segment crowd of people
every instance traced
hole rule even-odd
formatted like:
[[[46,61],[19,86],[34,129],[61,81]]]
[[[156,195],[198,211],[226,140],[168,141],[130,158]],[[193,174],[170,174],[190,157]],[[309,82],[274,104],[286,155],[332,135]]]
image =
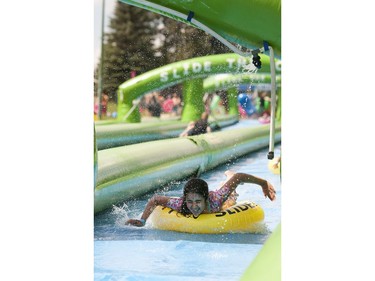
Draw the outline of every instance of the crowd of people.
[[[139,103],[139,109],[142,117],[180,116],[182,112],[182,102],[181,97],[177,93],[169,94],[165,97],[158,92],[154,92],[143,95]],[[99,99],[96,95],[94,98],[94,120],[99,120],[99,104],[101,109],[101,118],[107,119],[108,118],[117,118],[117,111],[110,112],[108,109],[109,105],[109,97],[105,92],[101,96],[101,102],[99,103]]]
[[[94,99],[94,120],[99,120],[99,105],[100,107],[100,117],[103,118],[116,118],[117,114],[117,112],[116,111],[110,112],[108,109],[109,100],[109,96],[105,93],[104,92],[101,96],[101,100],[99,104],[99,98],[96,96]]]
[[[271,99],[271,95],[270,91],[260,91],[254,90],[256,91],[249,91],[245,93],[241,93],[238,97],[239,104],[238,105],[241,118],[258,119],[260,123],[269,123],[270,119],[271,111],[270,113],[271,105],[270,107]]]
[[[142,117],[151,117],[164,118],[181,116],[183,107],[183,102],[181,94],[176,92],[164,94],[155,91],[142,96],[139,103],[139,110]],[[238,107],[240,118],[258,119],[260,123],[270,123],[270,108],[271,96],[270,91],[262,90],[259,91],[255,90],[239,94],[238,99]],[[203,100],[205,107],[205,113],[214,116],[228,113],[228,97],[226,91],[219,91],[215,93],[205,93]],[[117,117],[117,113],[114,109],[112,113],[108,110],[109,104],[109,97],[105,92],[101,96],[100,106],[101,108],[101,118],[107,119]],[[200,120],[196,120],[191,122],[182,135],[188,135],[188,131],[192,129],[196,124],[202,127],[199,131],[209,132],[210,128],[207,122],[208,116],[202,116]],[[98,121],[99,109],[99,99],[95,96],[94,103],[94,118]]]
[[[180,116],[182,112],[182,104],[181,97],[177,93],[169,94],[165,97],[157,92],[153,92],[143,96],[140,101],[139,105],[140,111],[142,116],[161,117],[161,115],[174,116]]]

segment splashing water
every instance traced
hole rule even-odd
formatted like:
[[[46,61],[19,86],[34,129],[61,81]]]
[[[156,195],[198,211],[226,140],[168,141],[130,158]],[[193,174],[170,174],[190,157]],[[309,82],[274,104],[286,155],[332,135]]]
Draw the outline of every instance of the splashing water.
[[[129,215],[128,214],[130,211],[129,207],[125,203],[121,206],[123,207],[119,207],[114,205],[113,206],[111,213],[115,218],[115,225],[118,226],[123,226],[125,221],[126,221],[129,219]]]
[[[253,64],[252,60],[253,56],[250,56],[249,63],[248,63],[243,66],[243,73],[246,74],[256,74],[258,70],[258,68]],[[248,89],[251,90],[253,85],[253,78],[252,78],[249,85]]]
[[[243,68],[244,72],[248,74],[252,73],[256,73],[258,70],[258,68],[253,64],[252,60],[252,56],[251,56],[248,64],[244,65]]]

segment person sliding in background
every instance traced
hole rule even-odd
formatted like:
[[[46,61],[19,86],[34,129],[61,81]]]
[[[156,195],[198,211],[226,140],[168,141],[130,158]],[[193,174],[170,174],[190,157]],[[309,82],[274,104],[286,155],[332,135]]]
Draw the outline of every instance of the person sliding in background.
[[[154,195],[148,202],[140,219],[130,219],[125,222],[125,225],[131,225],[141,227],[145,225],[146,221],[156,207],[159,206],[168,207],[180,213],[185,216],[193,215],[196,218],[201,214],[218,212],[235,204],[236,202],[236,195],[235,190],[238,185],[245,183],[250,183],[260,185],[264,195],[272,201],[276,198],[274,187],[266,180],[244,173],[235,173],[232,171],[226,171],[225,174],[227,179],[217,191],[209,191],[207,182],[198,178],[192,178],[185,184],[182,197],[173,197]]]
[[[179,136],[181,137],[188,136],[192,136],[207,133],[211,132],[211,128],[208,123],[208,119],[209,115],[207,112],[205,112],[201,114],[201,119],[198,120],[194,122],[194,121],[189,123],[187,127]]]

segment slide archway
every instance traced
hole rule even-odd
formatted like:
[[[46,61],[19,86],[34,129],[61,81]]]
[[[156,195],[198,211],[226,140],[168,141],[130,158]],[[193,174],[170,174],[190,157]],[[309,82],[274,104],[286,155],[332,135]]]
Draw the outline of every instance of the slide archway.
[[[189,108],[196,108],[197,105],[202,105],[203,85],[203,77],[224,73],[231,73],[236,74],[245,73],[250,71],[258,73],[270,73],[270,59],[267,55],[260,54],[262,65],[261,69],[256,69],[252,63],[252,59],[248,57],[243,57],[239,55],[230,53],[232,54],[224,54],[201,57],[185,60],[167,65],[150,71],[128,80],[119,86],[118,93],[118,120],[135,123],[140,121],[140,115],[139,110],[132,110],[134,100],[149,92],[163,89],[185,81],[185,85],[188,90],[184,90],[184,95],[190,97],[185,102],[184,108],[188,109],[184,113],[183,120],[194,120],[197,116],[196,112],[189,114]],[[276,73],[280,74],[281,70],[281,61],[277,61]]]
[[[224,74],[220,74],[211,76],[204,79],[203,83],[203,87],[205,92],[214,92],[218,90],[223,90],[237,86],[241,84],[250,84],[267,83],[271,83],[271,75],[268,73],[255,73],[247,74],[249,73],[234,74],[230,74],[226,73]],[[279,87],[281,83],[281,75],[276,75],[276,81]]]

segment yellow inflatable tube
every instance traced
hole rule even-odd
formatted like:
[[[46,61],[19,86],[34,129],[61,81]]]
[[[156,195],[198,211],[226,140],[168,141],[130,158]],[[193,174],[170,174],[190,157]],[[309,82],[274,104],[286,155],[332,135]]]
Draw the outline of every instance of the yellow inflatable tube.
[[[246,201],[237,204],[223,211],[210,214],[201,214],[197,219],[192,216],[186,217],[179,213],[167,207],[156,206],[149,220],[154,228],[163,230],[192,233],[206,234],[239,233],[256,233],[261,231],[262,227],[261,223],[264,218],[264,211],[260,206],[252,202]]]

